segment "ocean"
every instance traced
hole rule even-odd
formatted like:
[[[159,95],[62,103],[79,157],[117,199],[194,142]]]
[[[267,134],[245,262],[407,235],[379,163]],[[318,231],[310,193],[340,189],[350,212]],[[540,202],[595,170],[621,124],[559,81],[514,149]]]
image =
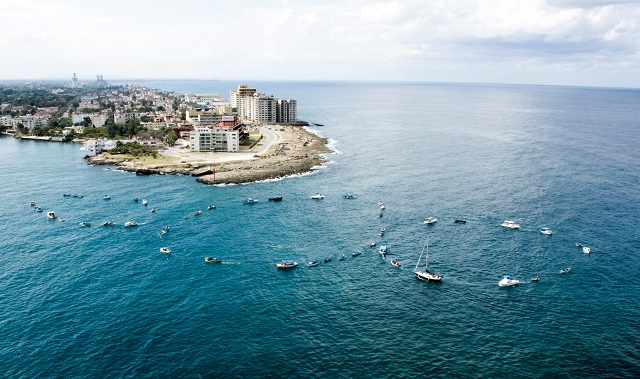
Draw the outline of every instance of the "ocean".
[[[0,260],[0,370],[6,378],[209,378],[213,377],[354,378],[428,377],[433,378],[607,378],[640,377],[640,240],[636,219],[640,213],[640,90],[602,88],[432,83],[152,81],[139,84],[184,93],[217,93],[224,97],[239,84],[248,84],[267,94],[298,99],[298,118],[314,123],[310,128],[327,139],[336,153],[325,156],[328,162],[312,174],[245,185],[206,186],[187,176],[138,176],[103,166],[87,166],[79,145],[0,138],[0,213],[4,227]],[[430,269],[443,275],[442,284],[422,282],[412,272],[428,238]],[[506,274],[522,280],[518,287],[500,288],[497,283]],[[275,269],[281,259],[294,259],[301,265],[293,270]],[[386,259],[367,244],[371,241],[389,248]],[[499,226],[505,220],[515,220],[522,229],[509,230]],[[65,222],[46,219],[47,210],[54,210]],[[205,256],[222,257],[223,264],[204,263]],[[576,241],[593,248],[590,255],[583,254]],[[427,215],[439,218],[435,225],[422,223]],[[539,233],[541,226],[553,229],[551,237]],[[38,214],[28,202],[33,201],[46,211]],[[247,196],[260,200],[258,204],[242,204]],[[322,201],[308,198],[316,192],[327,196]],[[171,247],[173,255],[160,254],[162,246]],[[165,236],[157,235],[166,224],[172,229]],[[133,201],[135,197],[149,200],[148,207]],[[123,227],[130,219],[142,224],[137,227]],[[266,201],[271,196],[284,196],[280,203]],[[319,258],[317,267],[307,267],[306,261]],[[391,258],[403,264],[399,269],[389,264]],[[118,224],[111,227],[100,226],[108,219]],[[386,205],[381,218],[378,200]],[[63,197],[76,192],[84,198]],[[466,225],[452,222],[464,217]],[[349,192],[358,198],[343,199]]]

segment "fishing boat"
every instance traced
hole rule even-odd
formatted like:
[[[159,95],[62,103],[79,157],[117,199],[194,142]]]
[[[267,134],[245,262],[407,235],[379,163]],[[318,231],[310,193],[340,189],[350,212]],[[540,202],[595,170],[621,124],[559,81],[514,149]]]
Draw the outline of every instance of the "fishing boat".
[[[347,258],[345,254],[341,254],[341,256],[339,258],[340,261],[346,260],[346,258]]]
[[[35,201],[30,201],[30,206],[32,207],[36,207],[36,205]]]
[[[124,223],[125,228],[126,227],[130,227],[137,226],[140,225],[135,221],[128,221]]]
[[[383,217],[383,213],[381,211],[378,215],[379,218]]]
[[[531,281],[534,282],[538,282],[539,280],[539,276],[536,276],[532,278]]]
[[[425,219],[424,224],[433,224],[437,222],[437,218],[433,217],[430,216]]]
[[[202,211],[200,210],[197,211],[192,214],[195,216],[201,215]]]
[[[359,250],[355,252],[354,252],[350,255],[352,255],[352,257],[360,256],[362,253],[363,252]]]
[[[385,209],[385,205],[383,203],[381,206],[380,204],[380,209],[383,210]]]
[[[330,256],[324,259],[325,264],[326,263],[331,262],[333,258],[331,257],[333,256]]]
[[[166,226],[158,233],[161,238],[163,236],[170,231],[170,227],[168,226]]]
[[[43,212],[43,209],[40,207],[36,206],[36,212],[40,212],[39,213]]]
[[[111,200],[111,197],[108,195],[106,193],[103,197],[104,200]]]
[[[375,246],[376,244],[376,242],[375,241],[371,241],[369,244],[369,246],[370,248]]]
[[[307,265],[309,267],[317,266],[319,263],[318,259],[314,259],[316,260],[310,261],[308,262]]]
[[[216,209],[216,206],[214,205],[210,205],[207,207],[207,211],[208,210]]]
[[[379,253],[383,256],[385,256],[387,252],[387,248],[386,245],[381,245],[379,249]]]
[[[583,245],[579,242],[577,242],[575,243],[576,247],[580,247]]]
[[[582,250],[584,254],[589,255],[591,251],[591,248],[587,246],[583,246]]]
[[[425,243],[426,247],[426,251],[425,268],[423,272],[418,269],[423,253],[425,252],[425,248],[424,244],[418,261],[414,269],[414,273],[418,279],[426,281],[430,281],[438,283],[442,282],[442,275],[433,273],[428,270],[428,257],[429,255],[428,250],[428,246],[429,240],[427,239]]]
[[[466,220],[462,219],[456,219],[455,218],[454,223],[466,223]]]
[[[342,198],[347,199],[353,199],[357,198],[357,196],[352,194],[347,194],[342,196],[344,197]]]
[[[73,194],[72,197],[77,198],[83,198],[84,196],[80,194]]]
[[[383,236],[385,234],[386,230],[384,227],[382,228],[381,228],[380,232],[380,236]]]
[[[501,225],[503,227],[510,229],[519,229],[520,227],[520,225],[513,221],[509,220],[505,220]]]
[[[248,198],[242,201],[244,202],[242,203],[247,204],[253,204],[258,203],[259,200],[251,198]]]
[[[566,268],[561,270],[560,273],[561,274],[566,274],[570,273],[572,269],[570,268],[572,267],[568,267]]]
[[[390,263],[394,266],[400,268],[401,266],[402,265],[398,262],[394,260],[391,260]]]
[[[171,254],[172,252],[170,248],[168,247],[161,247],[160,250],[161,253],[166,254]]]
[[[115,224],[114,222],[110,221],[105,221],[107,222],[103,222],[102,225],[103,226],[114,226]]]
[[[83,227],[90,227],[91,225],[91,223],[89,222],[80,222],[79,225]]]
[[[294,268],[298,266],[298,263],[292,260],[283,260],[275,265],[279,269],[287,269]]]
[[[540,233],[546,235],[552,235],[552,230],[546,227],[544,227],[540,229]]]
[[[138,202],[139,200],[137,197],[133,199],[134,202]]]
[[[501,287],[505,287],[514,286],[520,284],[520,281],[509,275],[505,275],[502,280],[499,281],[498,285]]]
[[[324,199],[325,196],[318,193],[315,193],[317,194],[311,196],[310,198],[313,199],[319,200]]]
[[[141,204],[142,202],[142,205],[146,206],[148,205],[148,201],[146,199],[142,199]]]
[[[283,197],[279,196],[280,197],[270,197],[269,196],[268,201],[279,202],[283,200]]]
[[[205,262],[210,263],[222,263],[222,259],[221,258],[211,257],[206,257],[204,258]]]
[[[46,215],[47,218],[52,219],[56,219],[57,217],[57,216],[54,211],[48,211]]]

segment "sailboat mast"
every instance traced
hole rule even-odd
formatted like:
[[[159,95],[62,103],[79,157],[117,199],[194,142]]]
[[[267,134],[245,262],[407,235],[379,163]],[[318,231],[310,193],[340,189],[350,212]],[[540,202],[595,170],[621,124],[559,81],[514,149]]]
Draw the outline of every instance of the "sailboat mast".
[[[428,251],[429,241],[427,238],[426,248],[426,252],[425,267],[426,272],[428,272]]]
[[[421,254],[414,270],[414,272],[418,271],[418,267],[420,263],[422,256],[424,252],[425,245],[423,245],[423,247],[421,251]]]

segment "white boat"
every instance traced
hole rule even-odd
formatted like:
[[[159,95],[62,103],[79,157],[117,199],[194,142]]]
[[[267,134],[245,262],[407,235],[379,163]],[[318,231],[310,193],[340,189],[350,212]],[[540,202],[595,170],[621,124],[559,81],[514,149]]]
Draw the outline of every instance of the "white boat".
[[[161,247],[160,250],[161,253],[166,254],[171,254],[172,252],[170,248],[168,247]]]
[[[124,223],[125,228],[126,227],[130,227],[137,226],[140,225],[135,221],[128,221]]]
[[[362,254],[362,251],[358,250],[358,251],[352,253],[353,258],[354,257],[358,256]]]
[[[440,283],[442,280],[442,275],[433,273],[428,270],[428,239],[427,239],[425,243],[426,247],[426,251],[425,268],[423,272],[418,269],[423,254],[425,251],[425,246],[423,246],[419,259],[414,269],[414,273],[418,279],[426,281],[430,281]]]
[[[222,259],[220,258],[210,257],[206,257],[204,258],[205,262],[210,263],[222,263]]]
[[[258,203],[259,200],[251,198],[248,198],[242,201],[244,202],[242,203],[247,204],[253,204]]]
[[[339,258],[339,260],[346,260],[346,258],[347,258],[345,254],[342,254]]]
[[[197,216],[202,214],[202,211],[199,210],[195,212],[192,214],[195,216]]]
[[[46,215],[48,217],[46,218],[52,219],[56,219],[57,217],[57,216],[54,211],[48,211]]]
[[[353,199],[357,198],[357,196],[352,194],[347,194],[342,196],[344,197],[342,198],[347,199]]]
[[[520,284],[520,281],[509,275],[505,275],[502,280],[499,281],[498,285],[501,287],[505,287],[514,286]]]
[[[424,222],[424,224],[433,224],[437,222],[437,218],[433,217],[427,217]]]
[[[307,263],[308,267],[310,267],[317,266],[319,263],[318,259],[314,259],[316,260],[310,261]]]
[[[210,205],[207,207],[207,211],[208,210],[216,209],[216,206],[214,205]]]
[[[566,274],[570,273],[572,269],[570,268],[572,267],[568,267],[566,268],[561,270],[560,273],[561,274]]]
[[[90,227],[91,225],[91,223],[89,222],[80,222],[79,225],[85,227]]]
[[[379,249],[379,252],[382,256],[386,255],[387,251],[387,249],[386,245],[381,245]]]
[[[149,202],[145,199],[142,199],[141,203],[146,206],[148,203]]]
[[[552,231],[548,228],[546,227],[544,227],[540,229],[540,232],[545,235],[552,235]]]
[[[591,248],[587,246],[583,246],[582,250],[584,254],[585,254],[589,255],[591,251]]]
[[[520,225],[513,221],[509,220],[505,220],[501,225],[503,227],[510,229],[519,229],[520,227]]]
[[[385,207],[383,203],[381,206],[380,204],[380,209],[383,210],[385,209]]]
[[[105,194],[103,198],[105,200],[110,200],[111,198],[109,195]]]
[[[325,196],[318,193],[317,193],[309,198],[313,199],[324,199]]]
[[[294,268],[298,266],[298,263],[292,260],[284,260],[276,264],[276,267],[279,269],[287,269]]]
[[[380,232],[380,236],[383,236],[385,234],[386,230],[384,227],[382,228],[381,228]]]

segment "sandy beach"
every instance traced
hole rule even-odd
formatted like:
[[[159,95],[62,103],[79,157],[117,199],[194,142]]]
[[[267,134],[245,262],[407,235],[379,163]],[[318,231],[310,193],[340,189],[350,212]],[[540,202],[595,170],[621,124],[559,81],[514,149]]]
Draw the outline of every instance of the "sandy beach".
[[[147,157],[140,158],[106,153],[87,158],[91,164],[110,165],[115,163],[120,169],[144,175],[157,174],[180,174],[196,176],[198,181],[207,184],[221,184],[244,183],[277,178],[312,171],[313,167],[321,165],[324,161],[322,154],[331,153],[326,140],[298,126],[285,126],[276,125],[258,128],[262,136],[258,143],[250,149],[232,153],[220,152],[192,152],[178,144],[160,152],[157,158]]]

